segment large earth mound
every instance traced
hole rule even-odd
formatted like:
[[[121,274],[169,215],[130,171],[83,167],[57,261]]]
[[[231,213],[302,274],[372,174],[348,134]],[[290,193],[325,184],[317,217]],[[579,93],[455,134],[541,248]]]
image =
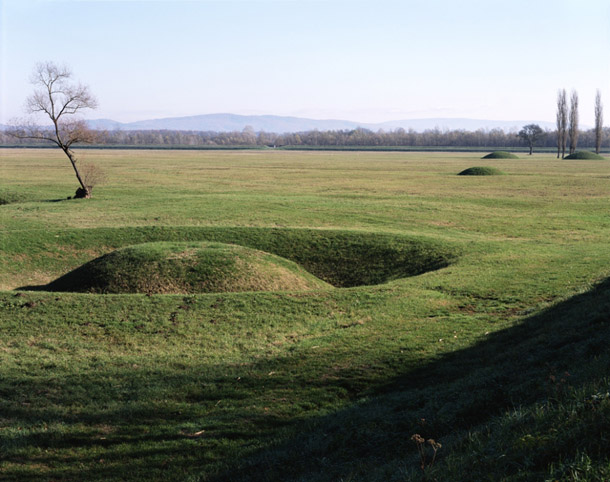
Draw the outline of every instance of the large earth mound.
[[[572,154],[565,157],[564,159],[569,160],[602,160],[606,159],[602,156],[590,151],[577,151]]]
[[[481,167],[473,167],[463,170],[458,175],[482,176],[497,175],[501,175],[504,173],[496,168],[490,167],[485,167],[479,166]]]
[[[482,157],[482,159],[517,159],[519,158],[515,155],[509,152],[505,151],[495,151]]]
[[[293,262],[275,255],[242,246],[213,242],[153,242],[129,246],[117,250],[93,260],[50,283],[45,289],[55,291],[102,293],[188,293],[266,291],[300,291],[332,288],[329,284],[317,278]]]

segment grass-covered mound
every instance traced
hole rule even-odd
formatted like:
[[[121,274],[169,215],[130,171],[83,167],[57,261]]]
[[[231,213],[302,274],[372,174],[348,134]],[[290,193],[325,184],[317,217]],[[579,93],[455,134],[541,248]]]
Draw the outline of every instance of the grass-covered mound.
[[[577,151],[565,157],[564,159],[573,160],[602,160],[606,159],[602,156],[590,151]]]
[[[518,159],[518,156],[506,151],[494,151],[482,157],[482,159]]]
[[[62,291],[102,293],[192,293],[258,291],[298,291],[330,288],[328,284],[307,272],[295,263],[271,254],[241,246],[218,243],[194,242],[156,242],[125,247],[95,259],[46,286],[51,291]]]
[[[483,176],[496,175],[500,175],[505,174],[496,168],[490,167],[476,166],[478,167],[474,167],[468,168],[460,172],[458,175],[473,176]]]

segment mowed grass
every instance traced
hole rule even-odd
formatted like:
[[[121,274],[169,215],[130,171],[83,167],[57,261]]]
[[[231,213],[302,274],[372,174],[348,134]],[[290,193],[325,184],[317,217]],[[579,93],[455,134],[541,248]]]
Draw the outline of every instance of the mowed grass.
[[[610,468],[605,432],[610,414],[608,367],[610,245],[610,163],[606,161],[565,161],[546,154],[492,161],[505,176],[462,177],[455,174],[476,163],[478,153],[314,152],[260,151],[86,151],[81,155],[106,170],[108,182],[96,189],[92,200],[65,200],[76,188],[67,159],[53,150],[1,150],[1,194],[12,202],[1,205],[0,340],[0,477],[7,480],[373,480],[535,480],[607,480]],[[115,248],[150,241],[224,241],[228,237],[254,247],[280,250],[274,239],[292,240],[293,252],[283,243],[282,254],[306,260],[324,240],[336,259],[363,238],[389,247],[414,240],[453,254],[451,265],[408,278],[389,277],[387,283],[309,292],[261,292],[172,295],[102,295],[11,290],[27,285],[42,285]],[[430,445],[424,471],[412,434],[442,443],[432,467]],[[371,261],[388,250],[370,250]]]

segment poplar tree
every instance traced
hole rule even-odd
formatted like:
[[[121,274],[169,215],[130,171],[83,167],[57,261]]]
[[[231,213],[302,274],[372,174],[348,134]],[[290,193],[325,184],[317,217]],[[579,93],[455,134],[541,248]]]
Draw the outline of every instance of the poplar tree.
[[[601,100],[601,94],[598,88],[596,93],[595,102],[595,139],[596,153],[599,154],[601,148],[603,128],[603,106]]]
[[[565,152],[567,140],[567,121],[568,117],[567,106],[567,97],[565,89],[561,89],[558,93],[557,100],[557,113],[556,117],[557,135],[557,145],[558,149],[557,154],[557,158],[561,157],[561,158],[565,157]]]
[[[578,129],[578,124],[579,120],[578,115],[578,94],[574,89],[571,94],[570,102],[569,121],[568,133],[569,137],[569,153],[572,154],[576,151],[576,147],[578,139],[579,130]]]

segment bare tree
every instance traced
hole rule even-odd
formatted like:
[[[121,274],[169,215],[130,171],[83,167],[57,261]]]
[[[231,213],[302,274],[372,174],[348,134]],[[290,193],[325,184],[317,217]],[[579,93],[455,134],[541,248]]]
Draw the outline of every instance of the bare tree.
[[[596,153],[599,154],[601,148],[603,128],[603,105],[601,101],[601,94],[598,88],[596,93],[595,102],[595,143]]]
[[[546,133],[539,125],[535,124],[530,124],[525,126],[518,132],[517,136],[527,143],[529,148],[529,155],[532,155],[534,146],[537,142],[545,137]]]
[[[557,113],[556,117],[557,135],[557,148],[558,146],[557,158],[565,156],[565,152],[567,140],[567,121],[568,117],[567,104],[567,97],[565,89],[561,89],[558,93],[557,102]]]
[[[49,141],[57,145],[66,154],[73,168],[80,186],[74,197],[83,198],[91,197],[92,185],[88,184],[79,170],[77,159],[72,149],[73,145],[81,142],[86,143],[95,141],[95,132],[89,129],[84,121],[73,117],[84,109],[93,109],[97,107],[97,101],[89,91],[88,87],[81,84],[76,84],[71,81],[72,74],[66,66],[58,66],[51,62],[44,62],[37,65],[30,81],[36,86],[34,93],[26,99],[26,109],[29,114],[42,114],[51,120],[53,126],[43,127],[31,122],[22,122],[9,130],[10,134],[19,138]]]
[[[578,94],[574,89],[571,94],[570,102],[569,121],[568,131],[569,139],[569,153],[572,154],[576,151],[576,147],[578,139],[579,132],[578,125],[579,121],[578,114]]]

